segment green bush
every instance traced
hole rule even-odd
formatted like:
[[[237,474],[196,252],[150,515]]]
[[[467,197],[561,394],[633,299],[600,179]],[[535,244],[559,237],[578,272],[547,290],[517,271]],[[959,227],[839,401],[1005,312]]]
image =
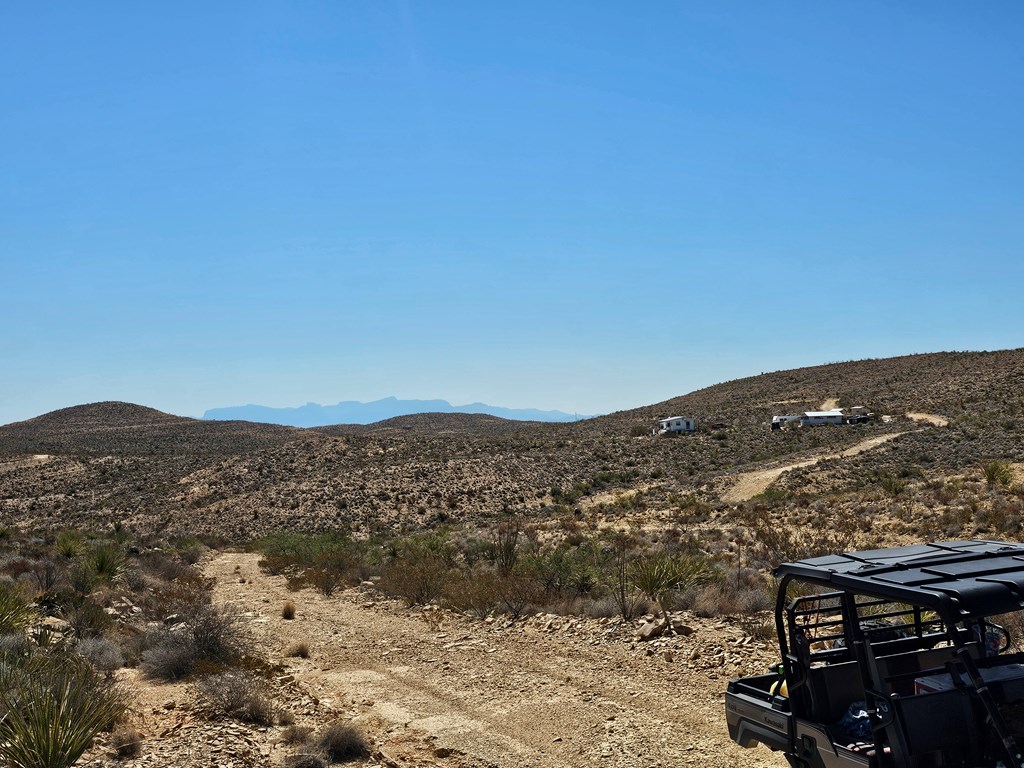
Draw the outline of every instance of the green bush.
[[[0,762],[11,768],[66,768],[76,762],[99,731],[110,727],[126,710],[126,697],[120,689],[101,680],[83,660],[72,657],[51,658],[45,655],[33,655],[19,665],[0,664]]]
[[[12,585],[0,581],[0,635],[16,634],[24,631],[32,622],[35,617],[35,612],[16,588]]]

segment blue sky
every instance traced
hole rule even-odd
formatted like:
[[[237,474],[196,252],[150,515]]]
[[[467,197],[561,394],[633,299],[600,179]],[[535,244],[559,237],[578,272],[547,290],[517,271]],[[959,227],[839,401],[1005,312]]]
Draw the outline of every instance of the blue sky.
[[[758,372],[840,360],[952,349],[997,349],[1024,345],[1024,6],[1017,2],[565,3],[372,2],[5,4],[0,19],[0,424],[86,401],[127,400],[185,415],[247,402],[279,406],[393,395],[594,413],[653,403],[712,383]]]

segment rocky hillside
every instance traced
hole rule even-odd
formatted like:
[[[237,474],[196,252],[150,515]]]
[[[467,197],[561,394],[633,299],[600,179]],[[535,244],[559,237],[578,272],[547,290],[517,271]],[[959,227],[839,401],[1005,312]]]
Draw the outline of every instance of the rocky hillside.
[[[525,423],[465,414],[421,414],[363,426],[340,426],[307,430],[241,422],[202,422],[123,403],[104,403],[61,410],[0,428],[0,520],[6,524],[105,525],[121,520],[140,529],[200,533],[246,538],[281,528],[312,530],[342,527],[364,532],[382,527],[406,530],[448,522],[489,519],[509,508],[543,520],[600,514],[605,520],[685,517],[697,502],[723,515],[744,496],[735,492],[736,479],[767,470],[767,482],[755,477],[750,486],[759,493],[769,485],[799,496],[793,477],[814,475],[816,492],[831,493],[862,486],[866,478],[920,471],[937,479],[977,468],[984,459],[1023,460],[1024,399],[1019,384],[1024,373],[1024,349],[990,353],[946,353],[844,363],[760,375],[717,385],[662,403],[572,424]],[[820,407],[825,401],[862,405],[893,418],[864,426],[769,431],[770,415]],[[649,431],[658,416],[696,415],[703,429],[695,435],[654,438]],[[944,426],[907,419],[907,413],[929,413]],[[818,466],[808,463],[834,456]]]

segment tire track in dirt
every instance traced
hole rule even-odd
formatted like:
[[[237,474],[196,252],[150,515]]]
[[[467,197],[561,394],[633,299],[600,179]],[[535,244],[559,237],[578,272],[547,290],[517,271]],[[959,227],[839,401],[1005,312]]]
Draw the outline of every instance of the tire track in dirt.
[[[206,573],[217,578],[216,601],[237,603],[253,614],[276,652],[299,638],[310,644],[310,659],[286,659],[289,674],[320,702],[314,717],[329,719],[333,711],[354,714],[376,743],[400,765],[584,768],[597,764],[614,768],[684,765],[757,768],[778,768],[786,762],[764,749],[743,750],[728,739],[722,701],[728,676],[645,655],[621,640],[591,640],[549,634],[523,622],[491,624],[442,611],[427,621],[420,614],[351,589],[327,598],[310,590],[288,593],[283,579],[259,572],[256,554],[224,553],[211,560]],[[298,605],[294,621],[280,618],[280,605],[288,598]]]

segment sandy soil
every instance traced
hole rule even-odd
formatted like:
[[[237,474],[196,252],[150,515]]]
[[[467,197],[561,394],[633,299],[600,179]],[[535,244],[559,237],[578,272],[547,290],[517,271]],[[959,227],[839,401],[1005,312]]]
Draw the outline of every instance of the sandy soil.
[[[905,414],[907,418],[918,422],[927,423],[936,426],[943,427],[947,426],[949,422],[948,418],[939,415],[926,413],[914,412],[909,412]]]
[[[853,456],[876,447],[905,433],[889,433],[868,439],[840,452],[819,455],[797,462],[736,475],[734,484],[720,498],[727,503],[739,503],[750,499],[766,490],[773,482],[786,472],[796,469],[814,465],[823,460]]]
[[[820,411],[828,411],[836,409],[839,407],[839,398],[829,398],[822,402],[819,408]]]
[[[728,678],[768,667],[778,652],[747,637],[736,625],[693,619],[697,633],[677,639],[672,661],[620,636],[609,638],[615,622],[545,617],[510,623],[502,619],[489,623],[456,614],[407,610],[392,601],[374,599],[373,592],[350,590],[328,598],[309,590],[288,593],[283,579],[260,573],[254,554],[228,553],[215,557],[206,571],[217,579],[216,599],[240,605],[261,629],[274,657],[296,639],[309,642],[310,659],[287,659],[287,687],[298,699],[298,724],[315,725],[335,717],[355,719],[380,750],[367,765],[418,766],[629,766],[644,767],[677,765],[783,767],[786,761],[762,747],[744,751],[729,740],[723,712],[724,689]],[[269,745],[253,752],[255,764],[279,765],[287,750],[268,735]],[[280,618],[280,606],[289,598],[298,606],[294,621]]]

